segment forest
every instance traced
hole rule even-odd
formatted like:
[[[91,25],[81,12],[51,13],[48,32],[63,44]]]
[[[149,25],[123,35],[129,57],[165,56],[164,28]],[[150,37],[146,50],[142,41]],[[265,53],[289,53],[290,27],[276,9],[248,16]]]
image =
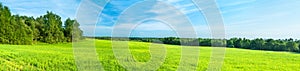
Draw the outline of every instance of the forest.
[[[196,44],[190,45],[192,44],[185,44],[186,43],[191,43],[198,42],[197,46],[206,46],[221,47],[238,48],[247,49],[260,50],[279,51],[298,52],[300,52],[299,47],[300,49],[300,40],[292,39],[293,38],[287,39],[266,39],[260,38],[249,40],[251,39],[241,38],[222,39],[198,38],[196,39],[186,38],[170,37],[160,38],[147,38],[131,37],[127,38],[123,37],[112,37],[114,38],[108,37],[93,37],[97,39],[112,40],[110,39],[117,40],[123,40],[129,41],[127,40],[134,41],[145,42],[149,42],[158,43],[154,41],[160,41],[164,44],[178,45],[182,45],[193,46]],[[213,43],[214,45],[211,44]],[[181,43],[185,43],[183,44]]]
[[[69,18],[64,21],[64,24],[62,21],[60,16],[54,13],[49,11],[44,15],[40,16],[36,18],[27,16],[13,15],[12,14],[7,6],[3,6],[0,2],[0,43],[5,44],[25,45],[35,44],[33,43],[41,42],[53,44],[57,43],[68,42],[77,41],[83,38],[82,35],[83,31],[79,28],[79,23],[75,20]]]

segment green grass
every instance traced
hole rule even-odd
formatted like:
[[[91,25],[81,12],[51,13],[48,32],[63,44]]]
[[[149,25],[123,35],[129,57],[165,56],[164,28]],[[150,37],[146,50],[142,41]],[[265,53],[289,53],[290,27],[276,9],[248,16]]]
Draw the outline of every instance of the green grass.
[[[56,44],[52,45],[48,44],[24,45],[8,45],[0,44],[0,70],[7,70],[11,71],[20,70],[38,70],[55,71],[59,70],[62,71],[66,71],[70,70],[72,71],[77,70],[75,63],[73,52],[72,44],[68,43],[69,44]],[[269,51],[249,50],[243,49],[227,48],[224,62],[222,70],[227,71],[244,71],[242,70],[251,71],[263,71],[267,70],[288,71],[300,71],[300,54],[287,52],[275,52]],[[114,55],[111,45],[111,41],[103,40],[96,40],[96,48],[102,67],[106,70],[111,71],[115,71],[117,70],[122,71],[127,70],[119,63]],[[158,71],[164,71],[177,70],[180,61],[181,55],[181,47],[173,45],[164,45],[166,48],[166,58],[164,63],[159,67]],[[146,62],[152,59],[149,50],[150,43],[136,42],[130,42],[130,50],[136,60],[140,62]],[[203,71],[207,69],[209,62],[212,48],[206,47],[200,47],[200,55],[197,68],[198,71]],[[87,45],[94,43],[80,42]],[[194,47],[188,47],[186,48],[198,49]],[[192,60],[182,60],[188,62]],[[157,46],[153,48],[158,48]],[[155,53],[162,54],[157,52]]]

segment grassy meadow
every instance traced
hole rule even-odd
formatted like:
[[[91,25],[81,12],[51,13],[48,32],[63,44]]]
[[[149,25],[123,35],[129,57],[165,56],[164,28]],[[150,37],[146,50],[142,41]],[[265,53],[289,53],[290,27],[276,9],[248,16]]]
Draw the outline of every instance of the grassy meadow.
[[[10,45],[0,44],[0,70],[7,70],[11,71],[20,70],[30,70],[63,71],[72,71],[77,70],[75,63],[73,52],[72,43],[58,44],[46,44],[40,43],[33,45]],[[280,71],[300,71],[300,54],[288,52],[280,52],[266,51],[252,50],[228,48],[226,50],[225,58],[222,70],[227,71],[240,71],[244,70],[251,71],[267,71],[271,70]],[[126,69],[119,64],[113,52],[111,45],[111,41],[107,40],[96,40],[96,50],[99,56],[99,59],[104,70],[111,71],[126,71]],[[173,45],[164,45],[166,48],[166,57],[165,61],[158,69],[158,71],[172,71],[177,70],[180,61],[181,55],[181,47]],[[146,62],[150,60],[151,56],[149,50],[150,43],[138,42],[132,42],[132,40],[129,44],[131,50],[130,50],[136,60],[140,62]],[[208,47],[201,47],[200,52],[198,64],[197,71],[203,71],[207,69],[209,62],[212,48]],[[79,42],[85,44],[92,44],[94,43]],[[188,47],[191,48],[197,48],[193,47]],[[162,43],[158,45],[163,45]]]

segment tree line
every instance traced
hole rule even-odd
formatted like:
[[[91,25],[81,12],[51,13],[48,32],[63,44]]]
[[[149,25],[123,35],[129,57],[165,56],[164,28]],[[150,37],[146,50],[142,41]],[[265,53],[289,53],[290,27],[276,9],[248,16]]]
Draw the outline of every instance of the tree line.
[[[193,46],[195,45],[185,44],[181,44],[184,43],[192,43],[196,42],[198,43],[197,46],[209,46],[222,47],[239,48],[246,49],[261,50],[280,51],[299,52],[300,52],[300,40],[296,40],[291,38],[289,39],[276,39],[278,40],[272,39],[264,39],[260,38],[249,40],[251,39],[241,38],[222,39],[198,38],[193,40],[192,40],[188,38],[168,37],[164,38],[144,38],[132,37],[128,38],[116,37],[113,38],[109,37],[95,37],[93,38],[99,39],[112,40],[110,39],[119,40],[132,41],[149,42],[153,42],[158,40],[165,44],[178,45],[184,45]]]
[[[80,26],[78,22],[69,18],[63,23],[60,16],[55,14],[55,13],[47,11],[46,15],[43,15],[36,18],[27,16],[13,15],[11,14],[10,10],[7,6],[3,6],[0,2],[0,43],[5,44],[10,44],[25,45],[32,44],[38,42],[43,42],[52,44],[56,43],[67,42],[77,41],[83,38],[82,35],[83,31],[78,27]]]

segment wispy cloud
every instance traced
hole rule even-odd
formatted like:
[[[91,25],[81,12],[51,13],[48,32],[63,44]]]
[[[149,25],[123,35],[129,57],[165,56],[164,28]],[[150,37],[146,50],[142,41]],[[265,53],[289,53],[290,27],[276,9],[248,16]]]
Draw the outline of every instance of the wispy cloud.
[[[45,11],[52,11],[57,14],[62,16],[63,20],[67,18],[68,17],[74,18],[76,12],[76,8],[77,8],[79,4],[79,0],[69,0],[65,1],[57,0],[44,1],[40,0],[29,0],[31,1],[25,0],[5,0],[1,1],[4,5],[9,6],[13,14],[17,14],[24,15],[33,16],[35,17],[43,15],[47,12]],[[69,4],[66,4],[67,3]]]
[[[1,0],[2,3],[10,8],[13,14],[27,15],[36,17],[45,14],[46,11],[52,11],[61,16],[62,16],[63,20],[68,17],[80,19],[80,23],[81,23],[86,35],[110,35],[113,27],[118,20],[119,22],[121,15],[128,15],[124,20],[130,21],[134,21],[139,20],[134,18],[165,18],[172,23],[179,24],[181,29],[192,28],[185,25],[191,22],[199,36],[205,37],[209,37],[210,31],[205,19],[201,13],[190,0],[158,0],[171,7],[162,6],[158,4],[149,5],[139,9],[134,10],[129,14],[121,14],[127,9],[139,2],[141,2],[144,0],[113,0],[104,7],[98,5],[104,0],[85,0],[94,3],[91,7],[87,6],[79,11],[87,13],[83,15],[78,15],[78,8],[80,5],[81,0],[49,0],[45,1],[39,0]],[[273,35],[281,35],[277,37],[296,37],[300,35],[294,33],[298,33],[300,13],[299,14],[300,0],[288,0],[290,1],[282,0],[216,0],[219,7],[223,16],[227,36],[232,37],[236,36],[241,37],[269,37]],[[170,27],[158,22],[149,22],[145,22],[138,27],[137,31],[142,30],[138,32],[157,32],[164,31],[162,32],[170,31]],[[100,8],[104,9],[101,15],[95,14],[100,12],[96,10]],[[189,21],[181,21],[185,16],[191,20]],[[93,29],[100,30],[102,31],[91,32]],[[207,8],[209,8],[210,4],[206,4]],[[179,19],[172,19],[172,18],[182,17]],[[183,12],[184,16],[179,15]],[[170,33],[163,35],[171,35]],[[269,34],[262,34],[267,33]],[[283,35],[288,34],[290,35]]]
[[[239,1],[228,1],[232,3],[227,3],[221,6],[222,7],[234,7],[248,4],[254,3],[254,2],[258,0],[243,0]],[[221,0],[221,2],[222,2],[222,1]]]

